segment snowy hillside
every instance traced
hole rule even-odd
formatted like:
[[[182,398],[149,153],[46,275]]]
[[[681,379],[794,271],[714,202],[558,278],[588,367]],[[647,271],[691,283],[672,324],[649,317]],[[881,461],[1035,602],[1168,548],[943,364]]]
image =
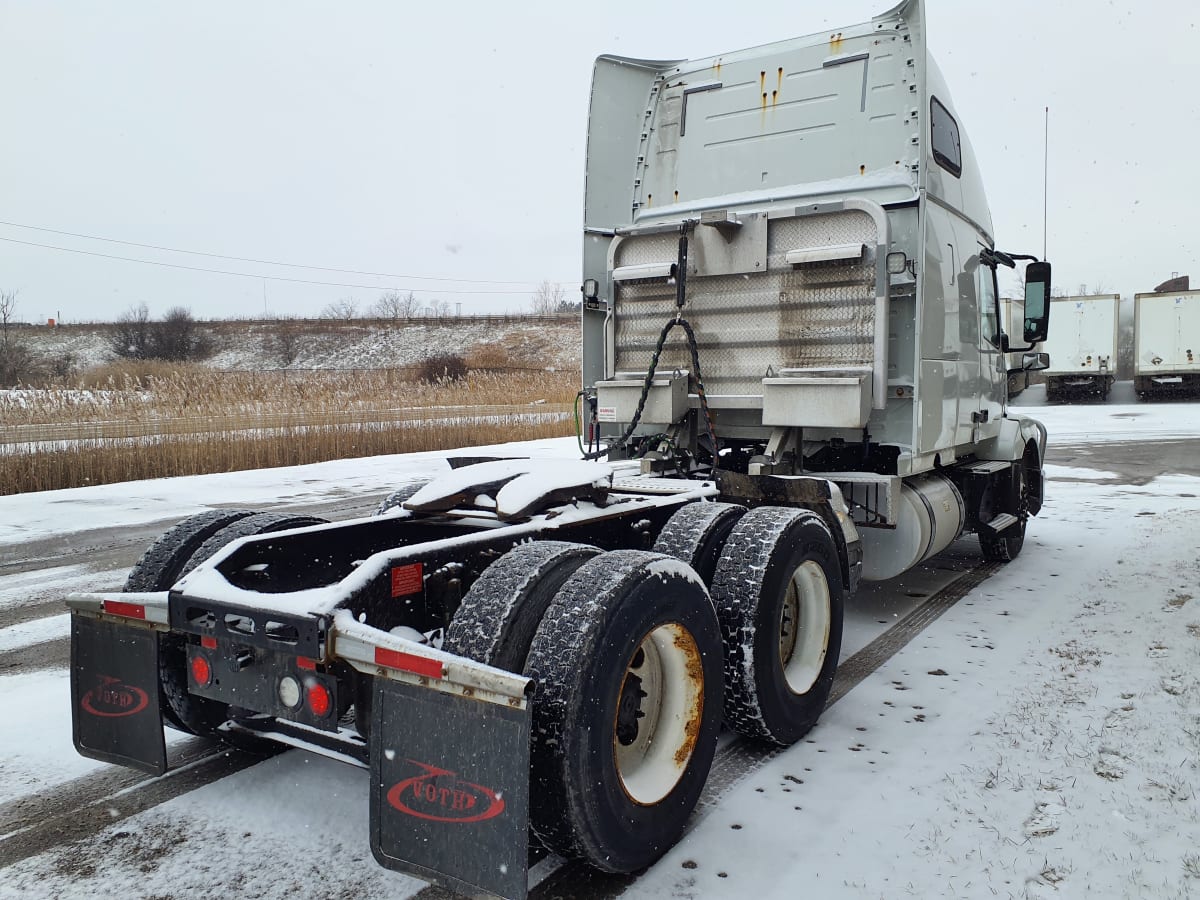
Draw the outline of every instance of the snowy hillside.
[[[580,353],[579,323],[574,315],[558,319],[513,316],[399,321],[366,320],[345,322],[321,320],[225,321],[201,325],[215,352],[203,364],[221,370],[390,368],[413,365],[430,356],[456,352],[478,365],[513,366],[577,370]],[[34,356],[47,362],[67,361],[76,372],[112,361],[112,326],[96,324],[21,328],[18,335]]]

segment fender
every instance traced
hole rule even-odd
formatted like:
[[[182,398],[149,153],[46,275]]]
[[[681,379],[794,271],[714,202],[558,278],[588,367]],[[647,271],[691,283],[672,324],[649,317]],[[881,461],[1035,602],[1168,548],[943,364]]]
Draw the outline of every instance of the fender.
[[[1019,460],[1025,455],[1026,447],[1032,442],[1037,449],[1039,469],[1044,465],[1047,437],[1047,430],[1042,423],[1032,418],[1021,416],[1014,417],[1006,414],[1002,421],[999,435],[979,443],[975,449],[975,456],[982,460],[995,460],[1014,461]]]

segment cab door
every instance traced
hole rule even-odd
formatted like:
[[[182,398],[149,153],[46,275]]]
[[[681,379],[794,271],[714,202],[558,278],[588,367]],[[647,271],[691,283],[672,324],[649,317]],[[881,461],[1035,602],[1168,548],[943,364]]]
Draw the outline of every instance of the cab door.
[[[1007,397],[1007,373],[1006,358],[1002,350],[1001,338],[1003,327],[999,317],[995,266],[981,262],[975,270],[978,302],[979,330],[979,372],[978,425],[977,440],[998,436],[1000,429],[1000,423]]]

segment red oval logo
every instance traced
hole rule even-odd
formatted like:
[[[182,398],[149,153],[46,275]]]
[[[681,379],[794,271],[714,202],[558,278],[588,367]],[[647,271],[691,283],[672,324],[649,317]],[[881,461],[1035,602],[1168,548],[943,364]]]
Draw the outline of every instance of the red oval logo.
[[[484,786],[459,779],[456,773],[410,759],[409,762],[423,770],[425,774],[415,775],[394,785],[387,793],[388,803],[402,813],[422,819],[439,822],[456,823],[480,822],[500,815],[506,806],[500,794]]]
[[[147,692],[135,686],[125,684],[116,678],[101,675],[101,683],[85,694],[80,701],[81,708],[92,715],[103,717],[120,717],[133,715],[145,709],[149,701]]]

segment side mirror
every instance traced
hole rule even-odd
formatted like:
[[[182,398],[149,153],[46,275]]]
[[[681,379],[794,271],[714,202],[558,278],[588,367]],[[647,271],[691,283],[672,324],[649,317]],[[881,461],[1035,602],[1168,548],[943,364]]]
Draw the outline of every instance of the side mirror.
[[[1042,352],[1024,353],[1022,369],[1025,371],[1040,371],[1048,368],[1050,364],[1050,357],[1048,353]]]
[[[1047,262],[1032,262],[1026,266],[1025,275],[1024,338],[1025,344],[1033,344],[1045,340],[1047,336],[1050,310],[1051,277],[1051,265]]]

